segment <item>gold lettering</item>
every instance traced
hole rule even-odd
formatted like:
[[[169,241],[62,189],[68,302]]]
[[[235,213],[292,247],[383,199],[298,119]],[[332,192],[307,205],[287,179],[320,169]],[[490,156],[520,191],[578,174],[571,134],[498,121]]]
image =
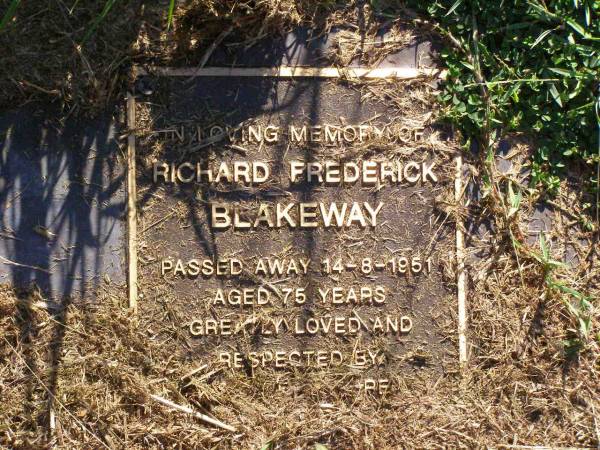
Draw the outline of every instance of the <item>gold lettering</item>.
[[[308,127],[304,126],[301,128],[297,129],[295,126],[291,125],[290,128],[290,132],[291,142],[302,142],[306,141],[307,137],[307,128]]]

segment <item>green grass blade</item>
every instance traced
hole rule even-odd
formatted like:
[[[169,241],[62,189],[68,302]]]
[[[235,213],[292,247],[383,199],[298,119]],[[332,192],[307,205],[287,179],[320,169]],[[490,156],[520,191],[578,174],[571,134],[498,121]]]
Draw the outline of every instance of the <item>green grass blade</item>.
[[[450,15],[453,12],[459,7],[462,2],[462,0],[457,0],[453,5],[448,11],[445,15],[446,16]]]
[[[563,107],[562,101],[559,93],[554,83],[550,83],[549,86],[549,91],[555,101],[558,105],[559,107]]]
[[[569,26],[579,34],[583,37],[586,38],[588,37],[588,33],[586,31],[580,24],[575,21],[571,19],[567,19],[566,21]]]
[[[7,10],[2,18],[0,22],[0,32],[4,29],[7,24],[12,20],[21,1],[22,0],[12,0]]]
[[[74,10],[78,4],[80,0],[75,0],[75,1],[69,10],[69,14],[72,14]]]
[[[555,73],[566,77],[570,77],[572,73],[564,69],[558,68],[549,68],[549,70]]]
[[[107,0],[102,11],[92,22],[85,34],[82,40],[83,45],[93,34],[98,26],[106,17],[114,5],[118,0]]]
[[[169,30],[172,25],[175,6],[175,0],[170,0],[168,15],[167,30]]]
[[[531,46],[532,49],[542,41],[547,35],[553,31],[555,30],[553,29],[549,29],[542,32]]]

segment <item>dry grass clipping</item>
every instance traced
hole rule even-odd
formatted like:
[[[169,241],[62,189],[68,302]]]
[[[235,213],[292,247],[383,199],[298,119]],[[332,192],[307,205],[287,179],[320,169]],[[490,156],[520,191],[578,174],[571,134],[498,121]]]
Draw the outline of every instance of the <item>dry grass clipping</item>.
[[[505,238],[503,221],[493,204],[482,204],[477,217],[494,222],[497,231],[489,242],[472,237],[471,246],[486,253],[484,259],[470,259],[469,316],[470,365],[464,373],[446,372],[433,378],[415,376],[409,382],[399,373],[394,375],[398,388],[392,397],[358,399],[346,372],[257,372],[252,381],[242,375],[225,378],[219,366],[174,358],[168,342],[179,339],[181,330],[168,307],[131,317],[125,309],[124,291],[106,286],[93,304],[52,304],[36,292],[20,293],[5,285],[0,294],[0,445],[9,448],[250,448],[271,444],[271,448],[312,448],[317,442],[334,448],[473,447],[508,445],[598,446],[600,441],[600,336],[595,334],[575,356],[567,354],[563,342],[573,336],[574,324],[561,297],[546,292],[539,266],[532,260],[517,261],[514,251]],[[360,17],[353,5],[339,11],[313,2],[269,1],[245,2],[202,0],[178,8],[174,35],[167,35],[163,26],[165,8],[133,7],[100,29],[92,46],[77,50],[75,33],[101,5],[85,0],[72,16],[52,9],[53,20],[24,5],[20,28],[1,37],[7,51],[0,58],[9,75],[0,79],[3,105],[51,96],[65,103],[65,114],[75,113],[79,107],[99,109],[122,94],[127,78],[127,67],[133,62],[194,65],[225,25],[235,24],[231,42],[247,46],[260,37],[303,23],[316,23],[325,31],[342,22],[358,24]],[[597,235],[584,230],[578,205],[583,198],[577,181],[566,181],[556,202],[560,220],[553,236],[553,256],[561,260],[571,240],[578,259],[556,275],[594,299],[592,322],[596,334],[600,327],[600,260]],[[382,47],[370,44],[366,57],[358,35],[350,31],[329,58],[341,65],[357,57],[371,62],[380,60]],[[381,97],[404,108],[412,103],[428,107],[432,99],[408,88],[409,96],[368,82],[359,86],[365,99]],[[155,401],[154,395],[236,428],[233,433]],[[528,214],[537,200],[527,197],[519,217],[525,234]],[[455,343],[455,317],[449,316],[444,326],[449,340]],[[473,178],[480,185],[478,161],[469,161]],[[440,198],[441,205],[452,215],[457,206]],[[19,32],[29,46],[11,44]],[[398,30],[395,39],[403,46],[407,35]],[[453,279],[453,263],[446,266],[448,281]],[[465,217],[475,213],[470,209],[460,212]]]

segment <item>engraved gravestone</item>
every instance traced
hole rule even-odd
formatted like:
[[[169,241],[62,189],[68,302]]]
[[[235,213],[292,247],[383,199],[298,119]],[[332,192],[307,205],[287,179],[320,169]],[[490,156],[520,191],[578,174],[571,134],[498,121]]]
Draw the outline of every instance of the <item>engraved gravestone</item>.
[[[443,276],[454,255],[453,233],[437,203],[452,190],[454,161],[443,131],[431,125],[429,105],[418,100],[418,89],[406,84],[378,81],[371,85],[320,77],[245,76],[233,70],[229,76],[200,76],[193,70],[147,75],[144,82],[153,86],[153,94],[137,98],[136,113],[138,168],[140,313],[156,317],[158,335],[176,329],[165,345],[172,346],[174,357],[215,365],[227,377],[255,377],[262,373],[319,372],[349,376],[363,388],[382,395],[393,387],[390,375],[425,369],[439,371],[454,350],[442,328],[453,325],[454,293]]]

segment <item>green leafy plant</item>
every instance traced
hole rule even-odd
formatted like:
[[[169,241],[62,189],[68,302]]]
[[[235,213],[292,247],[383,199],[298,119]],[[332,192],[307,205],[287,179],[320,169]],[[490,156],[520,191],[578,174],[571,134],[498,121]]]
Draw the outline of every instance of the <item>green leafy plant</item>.
[[[540,253],[532,252],[532,257],[538,261],[542,267],[545,285],[551,293],[558,293],[561,297],[570,314],[577,321],[579,335],[583,340],[587,339],[591,332],[591,320],[590,311],[592,306],[589,298],[578,291],[570,287],[564,282],[557,279],[554,274],[555,270],[564,267],[564,263],[552,259],[549,246],[547,243],[543,232],[541,232],[539,238]],[[566,345],[570,350],[582,348],[583,341],[570,340]]]
[[[513,183],[509,180],[508,187],[508,193],[509,199],[510,205],[509,203],[510,208],[508,212],[508,218],[513,217],[519,210],[521,205],[522,197],[522,191],[518,186],[515,193],[515,188],[513,188]]]
[[[565,344],[570,351],[580,350],[591,331],[590,299],[556,277],[556,271],[563,264],[552,259],[544,235],[540,236],[540,253],[531,250],[521,240],[517,216],[522,200],[522,189],[509,180],[504,193],[494,171],[495,145],[499,137],[511,132],[524,132],[535,139],[536,148],[530,164],[531,169],[530,188],[554,194],[559,189],[561,176],[568,165],[576,163],[596,168],[596,175],[585,180],[591,191],[596,190],[596,212],[600,205],[600,2],[596,0],[559,0],[551,2],[540,0],[513,0],[498,2],[479,0],[436,0],[432,2],[409,1],[406,5],[421,14],[418,22],[432,28],[444,37],[445,46],[440,54],[448,74],[439,98],[444,107],[445,117],[461,129],[468,145],[475,140],[482,150],[482,183],[486,201],[491,202],[500,226],[510,237],[521,276],[520,254],[531,256],[542,266],[545,285],[549,293],[560,295],[570,314],[578,324],[578,338]],[[370,3],[384,15],[392,14],[394,3],[377,0]]]
[[[600,3],[596,0],[561,0],[550,2],[538,0],[492,2],[480,0],[437,0],[433,2],[408,1],[408,5],[422,13],[437,31],[446,37],[447,46],[440,53],[448,70],[448,78],[440,98],[446,108],[446,116],[460,127],[467,137],[475,137],[487,151],[498,132],[524,131],[534,135],[538,146],[532,162],[532,185],[554,191],[558,188],[561,174],[567,164],[576,160],[592,165],[598,157],[594,151],[599,137],[595,129],[598,120],[594,115],[594,105],[597,101],[600,76]]]

